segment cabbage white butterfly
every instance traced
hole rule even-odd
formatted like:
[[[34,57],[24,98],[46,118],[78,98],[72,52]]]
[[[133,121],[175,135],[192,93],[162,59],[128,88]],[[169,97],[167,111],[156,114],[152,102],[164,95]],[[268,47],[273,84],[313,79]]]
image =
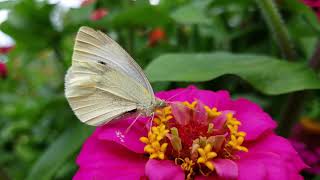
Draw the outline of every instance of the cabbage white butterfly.
[[[156,108],[164,106],[165,102],[156,98],[150,84],[142,70],[129,54],[123,49],[118,44],[105,34],[88,27],[81,27],[78,32],[76,37],[72,59],[72,65],[69,69],[65,77],[65,95],[72,109],[80,121],[90,125],[96,126],[105,124],[121,116],[130,112],[135,111],[147,116],[151,116]]]

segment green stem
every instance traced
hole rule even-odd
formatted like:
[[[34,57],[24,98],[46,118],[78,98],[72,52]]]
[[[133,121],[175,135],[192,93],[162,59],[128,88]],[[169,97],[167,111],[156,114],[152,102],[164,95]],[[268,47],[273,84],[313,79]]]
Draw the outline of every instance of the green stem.
[[[273,37],[280,48],[283,56],[289,61],[297,60],[297,55],[293,47],[289,37],[288,31],[283,22],[280,14],[273,0],[255,0],[261,10],[264,18],[266,21],[269,28],[272,31]],[[278,130],[281,135],[286,136],[290,133],[291,128],[300,116],[302,108],[304,104],[304,100],[308,94],[305,92],[295,92],[288,95],[287,100],[282,109]]]
[[[309,62],[309,65],[314,71],[319,72],[320,70],[320,40],[318,40],[315,51]]]
[[[280,14],[273,0],[256,0],[256,2],[261,10],[264,18],[266,21],[269,27],[272,31],[272,33],[276,42],[280,48],[284,57],[289,61],[295,60],[296,58],[296,53],[292,46],[292,44],[289,37],[288,31],[283,22]]]
[[[281,117],[282,120],[279,125],[278,131],[281,135],[288,136],[291,128],[299,116],[304,105],[310,95],[311,94],[305,91],[301,91],[303,92],[295,92],[289,95],[285,107],[282,112]],[[309,67],[315,71],[315,72],[319,72],[320,70],[320,40],[319,40],[316,46],[316,48],[312,56],[309,61]]]
[[[58,47],[53,47],[54,54],[56,57],[56,58],[59,62],[63,69],[63,73],[64,72],[68,69],[68,66],[63,57],[63,55],[60,48]]]
[[[135,46],[134,48],[135,44],[135,37],[134,30],[135,29],[131,28],[129,29],[128,30],[128,51],[131,56],[133,57],[135,56],[134,52],[135,54],[134,50]]]
[[[201,47],[200,37],[199,36],[199,28],[197,24],[193,24],[195,25],[192,25],[192,34],[190,42],[189,40],[190,46],[191,51],[195,52],[199,50],[199,47]]]

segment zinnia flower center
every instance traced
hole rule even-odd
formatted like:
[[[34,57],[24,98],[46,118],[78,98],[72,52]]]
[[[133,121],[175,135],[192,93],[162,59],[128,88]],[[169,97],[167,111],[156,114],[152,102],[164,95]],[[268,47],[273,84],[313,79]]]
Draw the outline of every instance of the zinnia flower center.
[[[207,176],[215,172],[214,158],[233,159],[239,158],[235,154],[235,152],[240,151],[248,152],[248,148],[242,146],[246,133],[238,130],[238,127],[242,124],[234,116],[235,112],[227,110],[221,111],[214,107],[210,108],[199,101],[195,101],[191,103],[187,102],[179,103],[175,103],[163,108],[157,110],[153,122],[151,129],[148,133],[148,137],[141,137],[140,141],[146,144],[144,151],[150,155],[149,158],[163,160],[165,159],[172,160],[186,172],[186,179],[192,179],[197,175],[201,174]]]

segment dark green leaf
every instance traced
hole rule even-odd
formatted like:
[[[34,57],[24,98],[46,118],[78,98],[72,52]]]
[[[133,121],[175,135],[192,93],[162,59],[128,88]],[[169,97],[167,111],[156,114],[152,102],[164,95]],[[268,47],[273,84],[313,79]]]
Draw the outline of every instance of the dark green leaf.
[[[146,69],[146,70],[151,82],[164,81],[183,81],[192,82],[207,81],[226,74],[233,74],[239,76],[250,83],[257,89],[266,94],[274,95],[279,94],[308,89],[320,89],[320,80],[315,73],[302,64],[296,63],[290,63],[285,61],[270,57],[256,55],[238,54],[233,54],[221,52],[208,54],[169,54],[161,56],[153,61]]]
[[[52,144],[43,154],[34,165],[31,170],[30,174],[28,175],[27,180],[41,179],[42,180],[51,179],[58,169],[58,168],[62,166],[67,159],[71,157],[74,153],[78,151],[81,146],[92,131],[88,126],[78,123],[72,128],[67,130],[54,142]]]

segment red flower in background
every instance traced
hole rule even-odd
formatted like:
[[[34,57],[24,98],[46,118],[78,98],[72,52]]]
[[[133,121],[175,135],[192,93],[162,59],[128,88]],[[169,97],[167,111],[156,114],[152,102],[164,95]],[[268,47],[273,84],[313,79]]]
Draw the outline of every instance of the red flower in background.
[[[7,68],[5,63],[1,62],[0,63],[0,76],[3,80],[4,79],[7,77]]]
[[[109,12],[108,9],[104,8],[99,8],[95,10],[91,13],[90,18],[92,21],[96,21],[101,19],[107,15],[108,15]]]
[[[320,0],[302,0],[304,4],[308,6],[313,9],[316,13],[319,19],[320,19]]]
[[[156,28],[152,30],[149,35],[149,46],[153,46],[157,44],[158,42],[162,41],[165,37],[165,33],[163,29],[161,28]]]

